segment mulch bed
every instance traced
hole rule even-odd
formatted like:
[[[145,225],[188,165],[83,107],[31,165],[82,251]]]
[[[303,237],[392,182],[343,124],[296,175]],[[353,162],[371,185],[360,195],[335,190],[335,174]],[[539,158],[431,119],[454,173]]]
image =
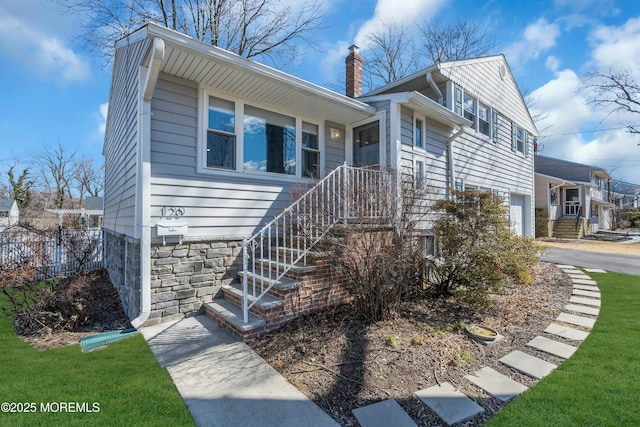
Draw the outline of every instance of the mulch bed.
[[[395,398],[419,426],[442,425],[442,421],[415,397],[414,392],[447,381],[474,399],[485,408],[485,413],[464,424],[470,426],[480,425],[502,408],[504,403],[488,395],[465,380],[463,376],[488,365],[531,387],[536,381],[499,364],[498,359],[514,350],[525,351],[525,344],[543,331],[560,312],[569,299],[572,289],[570,280],[552,264],[541,263],[536,270],[536,283],[530,286],[509,285],[501,295],[493,295],[491,306],[481,311],[471,312],[451,299],[434,299],[418,294],[403,304],[395,319],[374,324],[355,317],[353,308],[346,305],[301,318],[250,344],[252,348],[306,395],[343,426],[355,426],[357,422],[351,410],[390,398]],[[470,338],[460,326],[467,321],[486,324],[496,329],[505,337],[502,341],[485,346]],[[526,352],[557,364],[562,360],[526,347]]]
[[[70,277],[61,279],[58,285],[51,291],[43,292],[41,301],[33,307],[18,314],[15,319],[14,326],[17,333],[24,341],[36,348],[42,350],[61,347],[77,343],[85,336],[96,333],[132,327],[123,311],[117,292],[111,283],[106,270],[98,270],[79,273]]]

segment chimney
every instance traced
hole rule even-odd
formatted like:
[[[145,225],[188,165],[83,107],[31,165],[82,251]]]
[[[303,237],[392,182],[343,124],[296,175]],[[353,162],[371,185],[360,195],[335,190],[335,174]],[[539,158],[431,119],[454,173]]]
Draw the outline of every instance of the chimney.
[[[356,98],[362,96],[362,58],[359,53],[359,47],[355,44],[349,47],[350,53],[345,59],[346,69],[346,95],[352,98]]]

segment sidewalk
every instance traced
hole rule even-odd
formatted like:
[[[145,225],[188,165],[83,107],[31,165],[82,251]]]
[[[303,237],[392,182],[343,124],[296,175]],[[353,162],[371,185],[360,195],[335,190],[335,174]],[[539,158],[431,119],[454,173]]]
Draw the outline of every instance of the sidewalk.
[[[167,369],[198,426],[225,426],[295,427],[304,425],[323,426],[338,426],[333,420],[245,344],[217,325],[214,321],[204,316],[197,316],[140,329],[161,366]]]

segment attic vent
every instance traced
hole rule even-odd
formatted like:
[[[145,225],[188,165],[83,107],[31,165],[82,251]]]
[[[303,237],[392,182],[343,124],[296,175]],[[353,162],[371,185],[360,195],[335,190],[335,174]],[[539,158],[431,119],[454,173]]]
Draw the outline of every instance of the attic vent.
[[[506,68],[504,64],[500,64],[499,69],[499,74],[501,78],[502,79],[504,80],[506,76]]]

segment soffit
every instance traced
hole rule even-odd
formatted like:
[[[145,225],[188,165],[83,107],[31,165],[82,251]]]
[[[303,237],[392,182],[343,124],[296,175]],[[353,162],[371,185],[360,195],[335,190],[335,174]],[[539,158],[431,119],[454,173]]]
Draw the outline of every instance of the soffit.
[[[373,107],[290,75],[231,53],[158,26],[150,24],[148,30],[150,35],[161,37],[165,42],[166,49],[161,69],[164,73],[196,82],[206,88],[220,92],[230,96],[258,103],[305,117],[327,120],[344,124],[348,124],[371,117],[377,111]]]

